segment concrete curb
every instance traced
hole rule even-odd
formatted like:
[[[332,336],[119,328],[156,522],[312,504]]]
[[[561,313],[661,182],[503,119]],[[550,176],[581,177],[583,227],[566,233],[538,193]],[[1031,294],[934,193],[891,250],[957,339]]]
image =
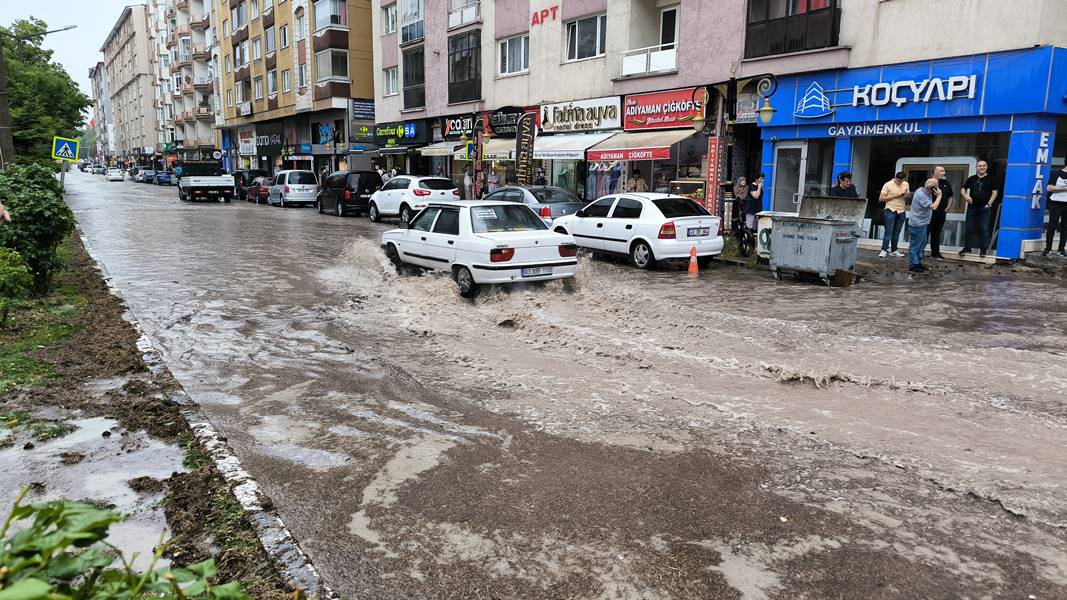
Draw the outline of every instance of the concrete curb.
[[[269,507],[274,505],[252,476],[242,467],[239,459],[179,382],[175,379],[179,388],[174,398],[190,428],[203,448],[208,453],[252,524],[265,551],[276,564],[284,581],[294,589],[299,588],[310,597],[328,599],[340,598],[322,580],[317,570],[279,516]],[[95,254],[79,224],[78,234],[87,252],[94,262],[110,292],[124,303],[126,311],[123,317],[133,326],[140,336],[137,344],[146,365],[154,375],[168,370],[161,354],[145,331],[133,309],[118,288],[113,285],[109,272]]]

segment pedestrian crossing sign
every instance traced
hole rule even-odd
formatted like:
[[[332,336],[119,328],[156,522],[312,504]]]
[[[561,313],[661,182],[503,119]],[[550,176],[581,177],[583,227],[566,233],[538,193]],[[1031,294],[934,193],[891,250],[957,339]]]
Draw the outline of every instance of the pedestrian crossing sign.
[[[80,143],[80,139],[73,139],[56,136],[53,138],[52,155],[53,159],[61,160],[71,162],[77,162]]]

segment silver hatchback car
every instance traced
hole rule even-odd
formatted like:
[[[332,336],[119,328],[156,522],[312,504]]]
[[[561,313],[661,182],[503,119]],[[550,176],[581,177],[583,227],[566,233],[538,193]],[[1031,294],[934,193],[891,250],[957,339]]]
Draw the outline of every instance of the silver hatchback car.
[[[318,188],[316,176],[311,170],[281,170],[274,177],[273,182],[268,191],[267,203],[271,205],[279,205],[283,207],[296,204],[314,205],[316,203]]]

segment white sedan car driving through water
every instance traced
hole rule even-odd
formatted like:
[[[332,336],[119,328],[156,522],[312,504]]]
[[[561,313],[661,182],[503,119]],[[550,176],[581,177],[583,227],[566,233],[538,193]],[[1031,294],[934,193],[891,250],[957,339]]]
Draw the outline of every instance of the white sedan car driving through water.
[[[554,231],[571,235],[578,245],[593,251],[629,256],[634,265],[643,269],[652,268],[660,260],[689,258],[692,248],[696,248],[699,263],[703,266],[723,251],[724,241],[720,233],[720,218],[709,214],[706,209],[689,198],[660,193],[626,193],[602,197],[575,213],[555,219],[552,226]]]
[[[577,247],[572,237],[550,231],[538,215],[526,205],[499,201],[460,201],[444,203],[432,203],[412,218],[409,224],[401,220],[401,228],[383,232],[381,245],[389,258],[399,269],[405,265],[449,271],[459,286],[461,296],[467,298],[475,296],[480,285],[564,279],[573,277],[577,269]]]

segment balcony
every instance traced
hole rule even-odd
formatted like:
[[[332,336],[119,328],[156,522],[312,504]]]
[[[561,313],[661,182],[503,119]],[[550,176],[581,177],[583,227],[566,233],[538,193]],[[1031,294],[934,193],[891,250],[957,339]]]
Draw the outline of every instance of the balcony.
[[[838,45],[841,14],[838,0],[833,0],[828,7],[779,18],[749,22],[746,28],[745,58],[756,58],[833,47]]]
[[[480,20],[480,0],[453,0],[451,3],[453,7],[449,12],[448,17],[448,28],[455,28]]]
[[[664,44],[627,51],[623,55],[621,67],[621,76],[626,77],[643,75],[661,72],[677,71],[677,44]]]
[[[349,49],[349,31],[346,29],[325,28],[315,32],[313,35],[313,48],[314,52],[332,48],[337,49]]]
[[[402,45],[412,43],[420,40],[424,38],[424,20],[419,20],[417,21],[402,25],[401,30],[401,37],[400,44]]]
[[[178,67],[182,67],[191,65],[192,61],[192,53],[179,53],[174,62],[173,65]]]
[[[426,103],[425,84],[421,85],[417,85],[403,88],[404,109],[413,109],[425,107]]]
[[[250,63],[234,68],[234,81],[246,80],[250,78]]]
[[[335,97],[344,98],[348,98],[351,93],[351,83],[334,81],[326,81],[315,84],[314,89],[314,100],[321,100]]]
[[[274,10],[272,5],[268,5],[265,9],[261,15],[262,22],[262,26],[264,30],[268,28],[273,26],[275,22],[275,15]]]
[[[167,37],[165,45],[167,49],[172,49],[177,43],[178,37],[175,32],[171,32]]]
[[[197,121],[208,122],[214,121],[215,115],[211,108],[203,106],[199,106],[196,111],[195,117]]]
[[[194,60],[198,60],[206,62],[211,60],[211,52],[209,48],[197,46],[193,48],[192,57]]]
[[[208,76],[199,75],[194,77],[193,82],[194,88],[202,93],[208,93],[213,91],[214,83],[214,79]]]
[[[175,9],[180,10],[187,10],[189,7],[189,0],[175,0],[173,5]]]
[[[188,95],[193,95],[195,91],[195,87],[192,83],[192,78],[187,76],[184,80],[181,89],[181,93],[183,96]]]
[[[204,13],[204,14],[192,17],[190,21],[190,27],[194,30],[204,30],[210,26],[210,13]]]

